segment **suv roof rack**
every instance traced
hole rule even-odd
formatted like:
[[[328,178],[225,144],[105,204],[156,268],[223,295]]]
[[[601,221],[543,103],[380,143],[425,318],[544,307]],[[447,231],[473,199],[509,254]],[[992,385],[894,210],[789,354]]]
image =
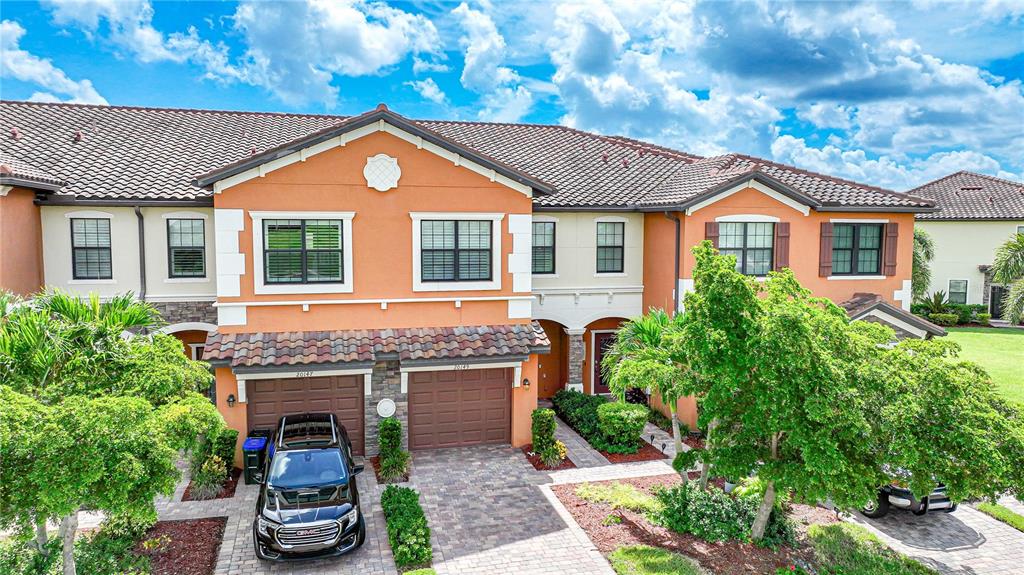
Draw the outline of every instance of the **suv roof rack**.
[[[293,449],[311,447],[319,447],[339,445],[339,441],[335,415],[328,413],[308,413],[304,414],[283,416],[279,423],[277,443],[279,448],[288,449]]]

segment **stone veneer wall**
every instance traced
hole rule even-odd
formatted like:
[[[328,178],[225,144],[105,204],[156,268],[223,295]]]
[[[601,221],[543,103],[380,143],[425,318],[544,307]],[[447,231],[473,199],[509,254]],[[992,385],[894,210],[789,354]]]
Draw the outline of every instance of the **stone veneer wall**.
[[[150,302],[159,311],[164,321],[169,325],[188,322],[203,322],[217,325],[217,314],[212,301],[173,301],[169,302]]]
[[[568,331],[568,385],[570,389],[576,389],[583,392],[583,364],[585,357],[585,350],[584,337],[583,333],[573,333]]]
[[[398,361],[380,361],[375,363],[371,378],[371,395],[365,397],[364,428],[365,443],[364,447],[366,456],[376,455],[379,451],[378,444],[378,430],[380,417],[377,413],[377,405],[380,400],[388,398],[394,401],[396,405],[395,417],[401,421],[403,426],[402,443],[404,449],[408,450],[408,401],[407,394],[401,393],[401,377]]]

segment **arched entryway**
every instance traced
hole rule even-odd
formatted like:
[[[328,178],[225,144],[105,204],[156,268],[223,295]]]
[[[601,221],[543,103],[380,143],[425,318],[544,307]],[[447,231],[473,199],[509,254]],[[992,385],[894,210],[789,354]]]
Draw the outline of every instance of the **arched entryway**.
[[[183,351],[189,359],[201,360],[207,336],[210,332],[216,331],[217,326],[213,324],[202,322],[185,322],[166,326],[158,330],[157,332],[171,334],[178,338],[182,343],[183,347]]]
[[[556,321],[543,319],[538,321],[546,333],[551,344],[550,353],[538,355],[538,398],[543,399],[549,398],[565,387],[568,381],[568,344],[566,330],[566,326]]]

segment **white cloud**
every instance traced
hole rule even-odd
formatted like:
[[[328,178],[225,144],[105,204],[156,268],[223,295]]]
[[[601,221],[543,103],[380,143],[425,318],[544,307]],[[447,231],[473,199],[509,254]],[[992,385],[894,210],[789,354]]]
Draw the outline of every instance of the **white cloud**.
[[[53,93],[66,95],[69,102],[106,105],[108,102],[95,89],[90,80],[84,79],[76,81],[69,78],[65,72],[53,65],[51,60],[38,57],[20,47],[20,41],[26,31],[19,23],[4,19],[0,24],[0,51],[3,55],[0,64],[0,77],[8,77],[36,85],[49,92],[34,92],[30,99],[34,101],[56,102],[63,100]]]
[[[815,103],[810,105],[805,104],[798,107],[796,112],[798,117],[803,120],[809,122],[818,128],[830,128],[849,129],[852,124],[852,120],[853,108],[837,104]]]
[[[433,79],[428,77],[424,80],[410,81],[404,83],[412,88],[423,97],[437,104],[442,105],[446,103],[446,95],[440,88]]]
[[[482,99],[483,108],[478,112],[478,118],[485,121],[512,123],[519,121],[529,113],[533,104],[533,94],[524,86],[520,85],[513,87],[502,87],[486,95]]]
[[[50,9],[55,23],[62,26],[75,25],[92,37],[98,34],[103,22],[108,25],[107,39],[119,48],[127,50],[141,62],[154,62],[167,60],[179,62],[186,60],[187,54],[170,50],[164,44],[164,34],[152,27],[153,9],[148,0],[44,0],[43,5]]]
[[[818,148],[808,146],[803,139],[784,134],[775,140],[771,147],[773,159],[813,171],[877,185],[898,191],[905,191],[960,170],[966,170],[994,175],[1003,178],[1019,180],[1021,175],[1008,172],[1002,169],[999,161],[980,152],[959,150],[937,152],[922,158],[913,159],[882,155],[873,159],[862,149],[844,150],[831,144]]]
[[[413,74],[420,74],[426,72],[447,72],[450,68],[445,64],[434,61],[425,60],[418,57],[413,57]]]
[[[470,9],[464,1],[451,12],[460,20],[465,35],[459,41],[464,50],[464,64],[461,80],[463,86],[476,92],[489,92],[500,86],[515,82],[520,78],[512,69],[502,65],[506,56],[506,46],[504,38],[498,31],[491,17],[481,11]]]

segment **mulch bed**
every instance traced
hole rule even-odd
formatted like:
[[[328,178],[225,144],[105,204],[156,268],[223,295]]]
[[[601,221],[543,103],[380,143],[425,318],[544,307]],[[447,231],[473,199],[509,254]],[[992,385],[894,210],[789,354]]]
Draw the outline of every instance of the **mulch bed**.
[[[645,440],[642,440],[642,445],[636,453],[629,454],[613,453],[602,451],[599,452],[611,463],[621,463],[659,460],[669,458],[663,453]]]
[[[776,568],[786,568],[798,561],[809,562],[812,556],[811,550],[803,543],[794,548],[784,547],[777,550],[762,548],[750,543],[732,542],[712,543],[687,534],[680,534],[652,524],[641,514],[627,510],[613,511],[608,505],[588,502],[575,495],[576,484],[552,485],[552,490],[600,551],[606,554],[621,546],[643,544],[659,547],[695,558],[707,571],[720,575],[736,575],[754,573],[774,573]],[[830,523],[838,521],[834,512],[816,507],[794,504],[791,516],[796,523],[799,541],[804,541],[807,526],[813,523]],[[670,486],[679,483],[680,479],[676,474],[617,480],[629,484],[650,494],[656,486]],[[621,516],[621,523],[605,524],[606,517],[615,514]],[[711,482],[720,487],[724,482],[719,478]],[[690,473],[690,479],[696,479],[700,474]],[[614,483],[606,480],[595,484]]]
[[[703,449],[705,445],[704,439],[700,437],[696,437],[688,434],[683,437],[683,443],[690,447],[692,449]]]
[[[234,496],[238,482],[242,473],[242,468],[233,468],[229,476],[226,480],[221,491],[214,499],[230,498]],[[191,491],[192,485],[191,480],[183,493],[182,501],[190,501],[197,500],[192,498]]]
[[[545,465],[541,460],[540,456],[532,451],[532,444],[527,444],[521,448],[524,454],[536,470],[543,471],[554,471],[573,468],[577,466],[567,457],[560,463],[558,465],[551,467]]]
[[[379,456],[373,456],[369,458],[375,474],[378,484],[387,484],[407,482],[409,481],[409,473],[407,472],[397,479],[383,480],[380,475],[380,466],[381,464]]]
[[[136,545],[135,553],[150,557],[153,575],[213,575],[227,517],[187,520],[159,521],[149,530],[144,538]]]

